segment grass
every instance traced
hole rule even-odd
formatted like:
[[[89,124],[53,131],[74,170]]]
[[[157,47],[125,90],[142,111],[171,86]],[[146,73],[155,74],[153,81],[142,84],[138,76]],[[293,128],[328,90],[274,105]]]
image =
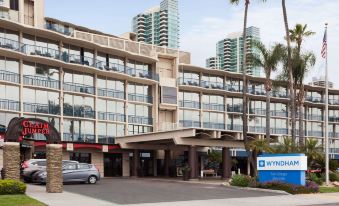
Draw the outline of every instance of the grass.
[[[46,205],[40,202],[25,195],[0,195],[0,206],[46,206]]]
[[[319,187],[319,192],[322,193],[330,193],[339,192],[339,187],[326,187],[322,186],[324,187]]]

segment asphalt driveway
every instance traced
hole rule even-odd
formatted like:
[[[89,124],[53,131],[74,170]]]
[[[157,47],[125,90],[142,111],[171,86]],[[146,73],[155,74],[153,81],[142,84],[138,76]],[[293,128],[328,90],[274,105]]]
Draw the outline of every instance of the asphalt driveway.
[[[216,185],[168,181],[149,179],[122,179],[124,178],[116,179],[115,178],[109,179],[103,179],[95,185],[82,184],[78,185],[64,185],[64,190],[70,192],[98,199],[107,201],[112,203],[123,204],[151,203],[184,201],[197,200],[224,199],[233,198],[252,197],[275,196],[280,194],[258,191],[249,191],[236,189],[226,188],[220,185]]]

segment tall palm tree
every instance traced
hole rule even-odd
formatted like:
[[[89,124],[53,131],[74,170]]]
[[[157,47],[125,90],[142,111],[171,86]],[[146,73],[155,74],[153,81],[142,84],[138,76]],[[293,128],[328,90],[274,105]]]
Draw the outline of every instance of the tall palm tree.
[[[265,47],[265,45],[261,42],[254,42],[254,48],[258,50],[258,55],[254,55],[252,58],[253,65],[255,66],[262,67],[264,70],[265,76],[265,80],[266,102],[266,138],[268,145],[270,142],[270,95],[272,88],[272,86],[271,73],[277,70],[277,66],[282,58],[283,51],[284,52],[282,44],[277,44],[273,46],[269,49]]]
[[[291,41],[296,43],[296,56],[299,57],[298,60],[299,64],[296,75],[297,75],[296,80],[299,82],[295,82],[299,89],[299,92],[297,97],[299,104],[298,103],[299,109],[299,146],[303,146],[304,144],[303,118],[303,114],[304,114],[303,110],[304,92],[304,87],[303,82],[306,71],[307,73],[307,68],[304,67],[313,66],[315,62],[315,60],[314,55],[310,54],[308,54],[301,56],[301,45],[305,38],[311,36],[315,34],[315,32],[307,30],[307,24],[304,25],[300,24],[296,24],[294,28],[288,32],[290,33],[289,37]]]
[[[292,67],[292,59],[290,41],[289,34],[289,30],[287,14],[286,5],[285,0],[282,0],[282,6],[284,22],[285,30],[285,34],[287,45],[287,54],[288,52],[287,58],[288,78],[290,95],[291,117],[292,129],[291,133],[292,137],[293,145],[295,144],[296,135],[295,131],[296,127],[295,108],[295,103],[294,105],[295,99],[295,94],[293,86],[294,86],[293,74]]]

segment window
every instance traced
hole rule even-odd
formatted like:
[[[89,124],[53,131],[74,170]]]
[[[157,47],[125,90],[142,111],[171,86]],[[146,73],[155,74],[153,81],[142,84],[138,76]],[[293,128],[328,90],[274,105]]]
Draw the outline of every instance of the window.
[[[78,161],[78,162],[82,163],[86,163],[90,164],[91,162],[91,153],[87,153],[73,152],[74,153],[70,153],[70,160]]]
[[[19,0],[10,0],[10,9],[13,10],[19,11]]]
[[[88,164],[78,164],[78,169],[90,169],[90,165]]]
[[[76,164],[69,164],[67,165],[66,165],[62,168],[65,170],[76,170]]]
[[[176,88],[170,87],[164,87],[166,86],[162,87],[161,86],[162,96],[161,102],[164,103],[173,104],[177,104],[177,92]]]

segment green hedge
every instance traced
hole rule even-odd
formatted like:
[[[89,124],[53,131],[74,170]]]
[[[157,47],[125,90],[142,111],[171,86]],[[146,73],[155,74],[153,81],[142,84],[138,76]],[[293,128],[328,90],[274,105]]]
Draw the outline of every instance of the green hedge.
[[[0,180],[0,195],[4,195],[21,194],[25,194],[26,189],[26,185],[23,183],[19,181],[13,180]]]
[[[254,178],[250,177],[251,176],[241,175],[234,175],[232,178],[232,179],[230,183],[233,186],[246,187],[250,187],[254,186],[255,182]]]

